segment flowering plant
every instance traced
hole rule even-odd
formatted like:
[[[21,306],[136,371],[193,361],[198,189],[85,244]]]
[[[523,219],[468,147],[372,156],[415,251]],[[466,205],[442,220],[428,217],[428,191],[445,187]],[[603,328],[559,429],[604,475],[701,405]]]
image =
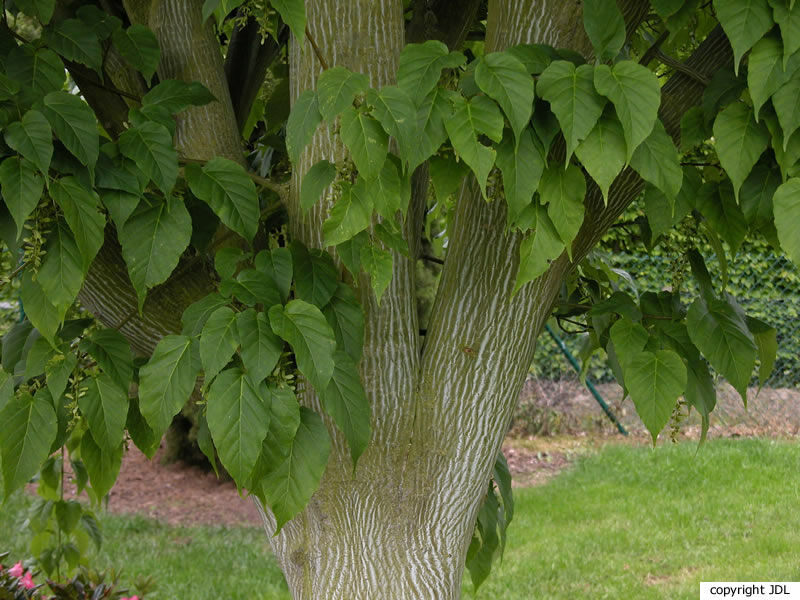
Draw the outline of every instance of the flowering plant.
[[[1,563],[8,558],[8,553],[2,553],[0,557],[0,600],[144,600],[144,596],[134,595],[126,596],[129,590],[119,587],[118,577],[112,573],[111,581],[106,581],[106,573],[100,573],[81,568],[73,578],[65,582],[57,582],[47,579],[46,584],[36,584],[33,579],[36,573],[19,561],[7,568]],[[148,579],[141,585],[136,585],[139,589],[152,587],[152,582]]]

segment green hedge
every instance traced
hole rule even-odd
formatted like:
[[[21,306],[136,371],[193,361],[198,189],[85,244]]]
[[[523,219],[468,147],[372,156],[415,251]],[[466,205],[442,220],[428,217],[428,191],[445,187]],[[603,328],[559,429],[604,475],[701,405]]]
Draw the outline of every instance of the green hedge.
[[[728,263],[729,282],[726,290],[734,296],[748,314],[774,326],[778,332],[778,353],[775,368],[768,385],[772,387],[794,387],[800,383],[800,319],[800,271],[787,259],[771,252],[766,244],[753,243],[744,245],[735,258]],[[616,253],[612,255],[613,266],[629,272],[637,283],[639,293],[650,290],[658,292],[671,284],[671,258],[662,253],[657,246],[650,254]],[[533,370],[538,377],[554,379],[576,376],[554,343],[545,334],[540,337]],[[610,381],[614,378],[600,357],[593,357],[589,376],[596,381]],[[721,277],[719,264],[712,252],[705,251],[707,265],[720,291]],[[558,333],[576,356],[586,336]],[[687,307],[694,296],[691,287],[691,279],[687,278],[688,288],[685,303]]]

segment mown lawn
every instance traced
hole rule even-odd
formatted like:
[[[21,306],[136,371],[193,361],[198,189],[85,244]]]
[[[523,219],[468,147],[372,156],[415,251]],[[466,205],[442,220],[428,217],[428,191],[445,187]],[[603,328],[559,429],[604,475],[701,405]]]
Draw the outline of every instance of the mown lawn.
[[[579,461],[573,468],[541,487],[516,490],[516,517],[511,527],[504,561],[477,594],[480,599],[528,600],[534,598],[697,599],[700,581],[800,581],[800,444],[759,440],[711,441],[697,453],[694,443],[652,450],[616,445]],[[269,554],[264,534],[258,529],[206,527],[168,527],[143,518],[107,515],[102,519],[106,540],[97,563],[124,567],[127,581],[151,574],[159,585],[152,600],[271,599],[289,598],[278,568]],[[26,541],[16,532],[28,501],[17,496],[0,509],[0,547],[24,554]],[[467,578],[464,597],[475,597]]]

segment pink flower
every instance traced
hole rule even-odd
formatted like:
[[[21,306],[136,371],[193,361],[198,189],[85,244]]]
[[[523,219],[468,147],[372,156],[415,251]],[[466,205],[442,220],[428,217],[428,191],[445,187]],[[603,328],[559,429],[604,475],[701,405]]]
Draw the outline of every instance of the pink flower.
[[[9,569],[9,574],[14,577],[19,578],[23,576],[24,570],[21,562],[18,562]]]
[[[29,570],[22,579],[21,584],[24,588],[29,590],[34,588],[36,586],[32,579],[32,574]]]
[[[135,595],[128,598],[129,597],[124,597],[119,600],[139,600],[139,596]]]

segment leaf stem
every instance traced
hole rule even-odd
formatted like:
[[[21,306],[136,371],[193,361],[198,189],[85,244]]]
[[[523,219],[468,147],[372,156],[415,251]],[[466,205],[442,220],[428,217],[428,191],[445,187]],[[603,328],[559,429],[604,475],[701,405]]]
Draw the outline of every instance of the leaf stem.
[[[305,31],[305,36],[309,41],[319,62],[324,70],[328,70],[329,66],[307,25]]]

